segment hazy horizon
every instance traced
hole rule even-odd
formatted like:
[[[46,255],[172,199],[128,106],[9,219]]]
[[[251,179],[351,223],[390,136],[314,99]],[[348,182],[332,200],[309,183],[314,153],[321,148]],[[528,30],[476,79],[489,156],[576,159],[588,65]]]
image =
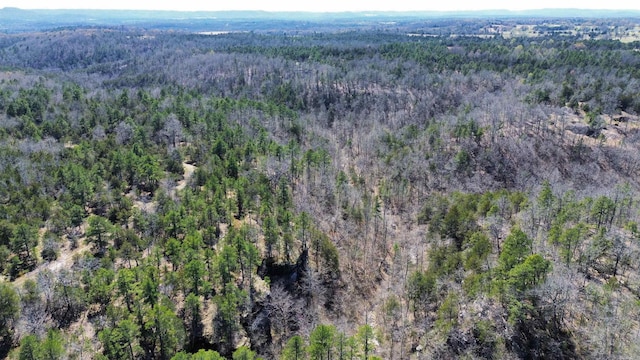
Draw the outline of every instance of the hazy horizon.
[[[231,3],[204,3],[195,0],[173,1],[162,0],[154,2],[135,2],[120,0],[105,1],[101,0],[90,2],[74,0],[5,0],[0,3],[0,8],[13,7],[27,10],[32,9],[43,9],[60,10],[65,9],[84,10],[159,10],[182,11],[265,11],[277,12],[281,11],[304,12],[338,12],[361,11],[466,11],[489,10],[508,10],[512,11],[554,9],[617,10],[640,10],[640,3],[630,5],[628,1],[614,0],[606,2],[606,6],[600,1],[563,1],[541,0],[537,1],[527,0],[516,2],[508,0],[489,0],[482,2],[472,2],[460,0],[426,4],[422,1],[408,0],[400,0],[392,2],[379,0],[367,1],[358,0],[349,2],[334,0],[329,0],[321,2],[291,4],[287,1],[277,1],[267,2],[252,0],[241,0]]]

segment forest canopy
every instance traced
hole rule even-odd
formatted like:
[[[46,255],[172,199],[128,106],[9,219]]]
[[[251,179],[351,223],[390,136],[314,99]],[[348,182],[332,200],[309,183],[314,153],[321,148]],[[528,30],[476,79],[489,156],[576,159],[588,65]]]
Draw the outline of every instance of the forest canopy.
[[[634,358],[640,355],[640,270],[633,260],[639,255],[640,61],[637,19],[458,19],[403,20],[395,26],[340,27],[322,20],[324,31],[248,31],[212,33],[127,26],[114,27],[82,26],[0,34],[0,356],[14,359],[209,359]]]

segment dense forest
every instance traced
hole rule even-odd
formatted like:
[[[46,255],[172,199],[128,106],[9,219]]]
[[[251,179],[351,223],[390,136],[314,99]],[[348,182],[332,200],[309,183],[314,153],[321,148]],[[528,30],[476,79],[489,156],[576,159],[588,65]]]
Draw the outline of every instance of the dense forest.
[[[570,19],[563,28],[536,19],[535,36],[486,36],[500,21],[477,28],[470,19],[447,23],[445,34],[430,34],[445,21],[425,22],[411,32],[369,29],[308,32],[232,32],[202,34],[126,27],[82,27],[0,34],[0,358],[19,359],[472,359],[623,359],[640,357],[640,201],[640,42],[615,40],[632,34],[639,21],[623,19],[624,29],[595,24],[593,20]]]

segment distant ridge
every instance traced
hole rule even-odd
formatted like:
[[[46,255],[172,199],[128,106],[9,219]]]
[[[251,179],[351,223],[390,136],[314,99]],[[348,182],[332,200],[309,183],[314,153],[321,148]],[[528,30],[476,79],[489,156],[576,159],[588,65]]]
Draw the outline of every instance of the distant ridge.
[[[161,29],[171,28],[178,29],[189,29],[203,25],[204,21],[218,22],[233,30],[247,30],[247,21],[273,21],[330,23],[355,21],[359,23],[371,23],[400,19],[471,18],[520,18],[524,17],[535,18],[640,18],[640,10],[600,10],[578,9],[548,9],[513,11],[508,10],[452,11],[383,12],[379,11],[357,12],[279,12],[257,11],[192,11],[140,10],[94,10],[72,9],[44,10],[28,10],[12,7],[0,8],[0,32],[10,33],[14,32],[37,31],[63,27],[98,26],[136,26]]]

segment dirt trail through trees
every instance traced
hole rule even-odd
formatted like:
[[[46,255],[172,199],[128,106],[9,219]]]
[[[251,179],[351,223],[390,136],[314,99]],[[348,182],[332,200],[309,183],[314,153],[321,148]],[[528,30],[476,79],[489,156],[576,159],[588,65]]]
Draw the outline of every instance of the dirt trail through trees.
[[[196,169],[196,168],[193,164],[183,163],[184,172],[183,179],[178,182],[175,188],[175,191],[179,191],[183,190],[186,186],[188,181],[193,175]]]
[[[69,242],[67,241],[60,251],[60,254],[56,260],[40,264],[37,268],[17,278],[13,283],[17,288],[21,287],[27,279],[31,279],[35,280],[40,272],[47,270],[54,272],[64,269],[70,269],[73,264],[75,257],[80,255],[86,251],[90,251],[90,245],[86,241],[86,237],[83,236],[77,240],[79,245],[74,249],[71,249]],[[178,181],[176,186],[169,191],[173,194],[185,188],[189,180],[193,175],[196,169],[194,165],[183,163],[184,171],[184,176],[182,180]],[[144,211],[154,211],[156,207],[155,201],[145,201],[138,197],[135,198],[133,206]],[[87,226],[86,223],[81,225],[80,233],[84,234]],[[41,238],[45,231],[40,231]]]
[[[56,260],[40,264],[40,265],[33,270],[17,278],[13,283],[16,288],[21,287],[25,281],[30,279],[35,280],[41,272],[47,270],[52,272],[56,272],[65,269],[70,269],[76,256],[90,250],[90,245],[85,240],[85,236],[77,240],[78,246],[74,249],[72,249],[69,241],[66,241],[60,250],[60,254]],[[83,235],[86,230],[87,225],[85,223],[81,225],[80,231]],[[40,237],[42,237],[43,231],[40,231]]]

